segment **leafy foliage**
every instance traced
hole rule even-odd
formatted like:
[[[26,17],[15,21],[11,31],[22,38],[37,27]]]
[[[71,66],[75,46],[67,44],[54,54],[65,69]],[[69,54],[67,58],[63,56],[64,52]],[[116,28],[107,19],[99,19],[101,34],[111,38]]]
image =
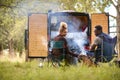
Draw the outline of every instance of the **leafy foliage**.
[[[83,12],[87,12],[91,13],[98,12],[104,12],[105,8],[110,5],[110,1],[108,0],[60,0],[61,4],[61,7],[66,10],[71,10],[71,9],[76,11]]]
[[[0,44],[1,44],[0,46],[4,46],[1,48],[6,49],[4,48],[9,48],[10,44],[9,44],[12,39],[13,41],[13,43],[19,41],[17,40],[21,40],[19,39],[23,37],[21,35],[20,33],[25,30],[22,29],[24,28],[23,24],[24,25],[23,23],[26,21],[24,20],[25,18],[23,20],[23,17],[19,18],[18,15],[18,11],[17,13],[18,8],[17,7],[19,6],[17,6],[20,1],[23,1],[21,0],[1,0],[0,3],[1,1],[0,6],[0,11],[1,9],[0,18],[0,31],[1,29],[0,36],[1,34],[0,39]],[[17,47],[17,48],[20,46],[16,46],[14,45],[11,47]],[[18,44],[20,44],[24,42],[20,41],[22,42]],[[19,26],[23,26],[23,27],[19,27]],[[18,23],[22,22],[21,23],[21,24]]]
[[[47,11],[51,9],[56,10],[58,10],[59,9],[58,2],[53,0],[30,0],[32,1],[28,0],[0,0],[0,12],[1,10],[0,17],[0,47],[2,47],[4,49],[8,48],[16,50],[21,52],[24,48],[24,32],[27,27],[28,15],[30,13],[47,13]]]

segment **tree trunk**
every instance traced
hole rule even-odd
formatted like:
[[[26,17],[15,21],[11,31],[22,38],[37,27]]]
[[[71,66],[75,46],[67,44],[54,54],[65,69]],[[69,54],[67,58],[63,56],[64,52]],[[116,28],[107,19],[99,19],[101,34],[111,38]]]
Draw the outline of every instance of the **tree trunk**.
[[[0,44],[0,56],[2,53],[3,48],[2,50],[2,44]]]
[[[12,38],[9,42],[9,53],[10,55],[14,55],[14,51],[13,44],[13,40]]]
[[[118,58],[120,61],[120,0],[118,0],[117,11],[117,42],[118,54]]]

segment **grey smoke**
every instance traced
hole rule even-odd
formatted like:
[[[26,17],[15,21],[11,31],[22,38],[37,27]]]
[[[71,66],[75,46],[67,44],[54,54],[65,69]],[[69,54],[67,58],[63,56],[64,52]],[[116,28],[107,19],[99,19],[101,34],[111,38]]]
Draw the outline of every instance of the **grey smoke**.
[[[69,17],[63,16],[62,17],[63,21],[67,23],[68,25],[68,34],[67,32],[66,39],[68,44],[69,50],[73,52],[78,54],[82,54],[86,55],[86,50],[84,48],[85,44],[89,43],[88,42],[87,33],[88,28],[85,29],[83,33],[81,30],[82,29],[78,29],[80,28],[78,27],[82,25],[82,21],[76,19],[78,18],[74,17],[71,19],[74,21],[71,21]],[[51,39],[52,39],[59,34],[58,29],[59,29],[59,25],[60,21],[58,24],[57,19],[57,18],[53,17],[51,23],[52,21],[51,32]],[[62,18],[60,17],[58,18],[60,19]]]
[[[87,40],[88,42],[87,38],[87,34],[84,32],[75,32],[73,33],[68,33],[66,37],[67,43],[68,41],[68,48],[69,46],[70,50],[76,50],[75,53],[80,54],[86,55],[86,50],[84,49],[84,45],[88,43]],[[74,52],[75,51],[73,51],[73,52]]]

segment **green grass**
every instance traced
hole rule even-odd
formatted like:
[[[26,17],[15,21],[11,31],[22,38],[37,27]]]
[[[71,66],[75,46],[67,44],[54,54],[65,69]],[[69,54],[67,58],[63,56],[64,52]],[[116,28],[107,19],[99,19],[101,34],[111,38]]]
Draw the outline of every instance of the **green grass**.
[[[61,67],[57,68],[53,67],[49,67],[45,64],[43,68],[38,67],[39,63],[39,62],[35,60],[31,62],[28,62],[24,63],[26,62],[21,63],[15,62],[17,63],[5,62],[0,62],[0,80],[120,80],[120,76],[119,78],[120,73],[120,69],[113,65],[114,66],[110,66],[107,64],[103,64],[99,67],[93,67],[81,66],[77,66]]]

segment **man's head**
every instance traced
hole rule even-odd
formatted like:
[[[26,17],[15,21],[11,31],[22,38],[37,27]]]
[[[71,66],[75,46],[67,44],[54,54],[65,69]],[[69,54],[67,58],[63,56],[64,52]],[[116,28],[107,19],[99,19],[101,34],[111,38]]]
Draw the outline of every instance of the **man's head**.
[[[68,31],[67,26],[68,25],[64,22],[61,22],[60,24],[59,31],[60,35],[65,36],[66,36]]]
[[[100,25],[96,25],[98,26],[95,26],[94,32],[96,36],[97,36],[102,33],[102,26]]]

